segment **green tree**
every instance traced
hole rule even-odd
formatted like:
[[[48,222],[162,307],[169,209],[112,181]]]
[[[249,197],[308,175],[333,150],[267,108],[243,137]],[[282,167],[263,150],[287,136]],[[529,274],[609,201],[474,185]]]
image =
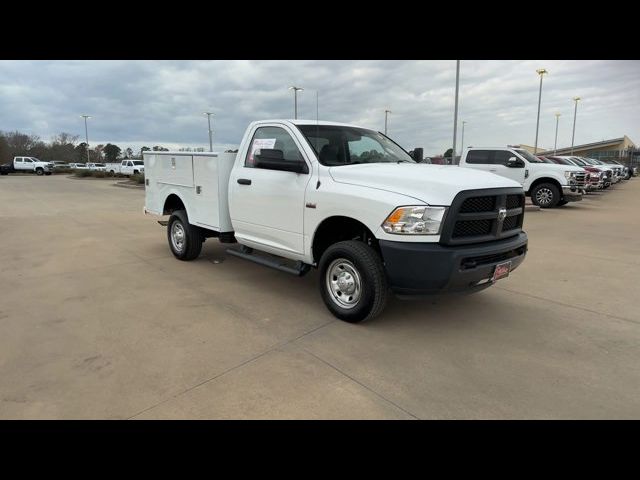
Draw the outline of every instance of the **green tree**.
[[[78,162],[85,163],[87,160],[87,143],[83,142],[79,143],[74,149],[75,161],[74,163]]]
[[[450,158],[452,155],[453,148],[449,148],[444,154],[443,156],[446,158]]]
[[[102,150],[104,154],[106,162],[116,162],[122,150],[118,146],[109,143],[104,146]]]

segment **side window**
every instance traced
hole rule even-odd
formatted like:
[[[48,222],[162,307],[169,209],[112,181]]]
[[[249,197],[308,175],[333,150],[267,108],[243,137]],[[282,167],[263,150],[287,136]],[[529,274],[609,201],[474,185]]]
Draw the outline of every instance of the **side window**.
[[[491,159],[491,155],[492,151],[488,150],[469,150],[466,159],[466,163],[473,164],[490,164],[492,163]]]
[[[127,164],[127,166],[131,166],[129,167],[133,166],[133,164],[130,160]]]
[[[247,153],[245,160],[245,167],[254,168],[255,164],[255,157],[265,151],[263,150],[268,150],[271,157],[279,158],[283,160],[296,162],[304,159],[303,158],[293,138],[283,128],[277,127],[261,127],[256,130]]]
[[[27,163],[33,163],[33,161],[29,158],[24,158],[24,162]]]
[[[17,157],[16,159],[16,163],[23,163],[23,158],[21,157]]]
[[[508,159],[512,157],[517,157],[514,153],[507,151],[496,151],[494,152],[493,163],[495,164],[502,165],[506,166],[507,164]]]

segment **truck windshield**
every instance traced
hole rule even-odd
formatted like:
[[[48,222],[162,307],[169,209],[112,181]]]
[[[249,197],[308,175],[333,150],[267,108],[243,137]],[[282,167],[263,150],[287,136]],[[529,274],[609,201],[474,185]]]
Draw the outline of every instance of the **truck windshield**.
[[[415,163],[411,156],[398,145],[383,134],[370,130],[354,127],[327,125],[309,125],[297,125],[315,152],[321,164],[327,166],[337,166],[370,163],[396,163],[400,162]]]
[[[536,157],[527,151],[525,150],[515,150],[516,152],[532,163],[545,163],[544,161]]]

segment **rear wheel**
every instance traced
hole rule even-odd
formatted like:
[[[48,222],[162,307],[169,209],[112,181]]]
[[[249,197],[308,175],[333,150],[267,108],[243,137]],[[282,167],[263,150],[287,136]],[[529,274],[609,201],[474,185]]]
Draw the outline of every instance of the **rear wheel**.
[[[357,241],[343,241],[330,246],[323,254],[319,264],[320,276],[320,287],[322,299],[329,310],[338,318],[346,322],[355,323],[373,318],[383,310],[388,296],[388,285],[381,258],[378,253],[365,243]]]
[[[187,215],[185,210],[178,210],[173,212],[168,222],[167,227],[168,242],[173,255],[178,259],[187,261],[192,260],[198,257],[201,251],[204,238],[199,227],[189,224]]]
[[[535,186],[531,193],[531,199],[533,204],[543,208],[552,208],[556,206],[560,200],[560,192],[557,186],[551,183],[542,183]]]

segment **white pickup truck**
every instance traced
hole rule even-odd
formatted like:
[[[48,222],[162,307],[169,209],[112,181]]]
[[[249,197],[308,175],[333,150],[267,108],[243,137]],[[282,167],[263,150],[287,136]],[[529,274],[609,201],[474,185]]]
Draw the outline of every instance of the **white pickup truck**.
[[[144,173],[144,160],[123,160],[119,163],[110,163],[104,164],[105,168],[104,171],[113,174],[119,173],[125,175],[132,175],[142,173]]]
[[[216,237],[223,243],[237,243],[241,246],[227,249],[229,254],[300,276],[314,268],[319,268],[321,296],[329,310],[337,317],[350,323],[370,319],[382,311],[390,289],[401,296],[451,292],[471,292],[486,288],[521,264],[527,252],[527,235],[522,229],[524,213],[524,191],[518,182],[484,172],[438,165],[417,164],[407,152],[382,133],[347,124],[298,120],[267,120],[250,123],[237,153],[145,152],[145,214],[171,215],[166,224],[169,248],[180,261],[198,258],[205,238]]]
[[[580,167],[547,163],[523,149],[514,147],[470,147],[463,153],[458,166],[486,171],[511,179],[522,185],[527,195],[531,197],[532,203],[543,208],[551,208],[564,205],[569,202],[582,200],[582,194],[586,192],[586,171]]]
[[[2,174],[6,174],[14,172],[26,172],[35,173],[38,175],[51,175],[55,167],[53,163],[51,162],[42,161],[34,157],[16,156],[11,164],[7,165],[2,171]]]

